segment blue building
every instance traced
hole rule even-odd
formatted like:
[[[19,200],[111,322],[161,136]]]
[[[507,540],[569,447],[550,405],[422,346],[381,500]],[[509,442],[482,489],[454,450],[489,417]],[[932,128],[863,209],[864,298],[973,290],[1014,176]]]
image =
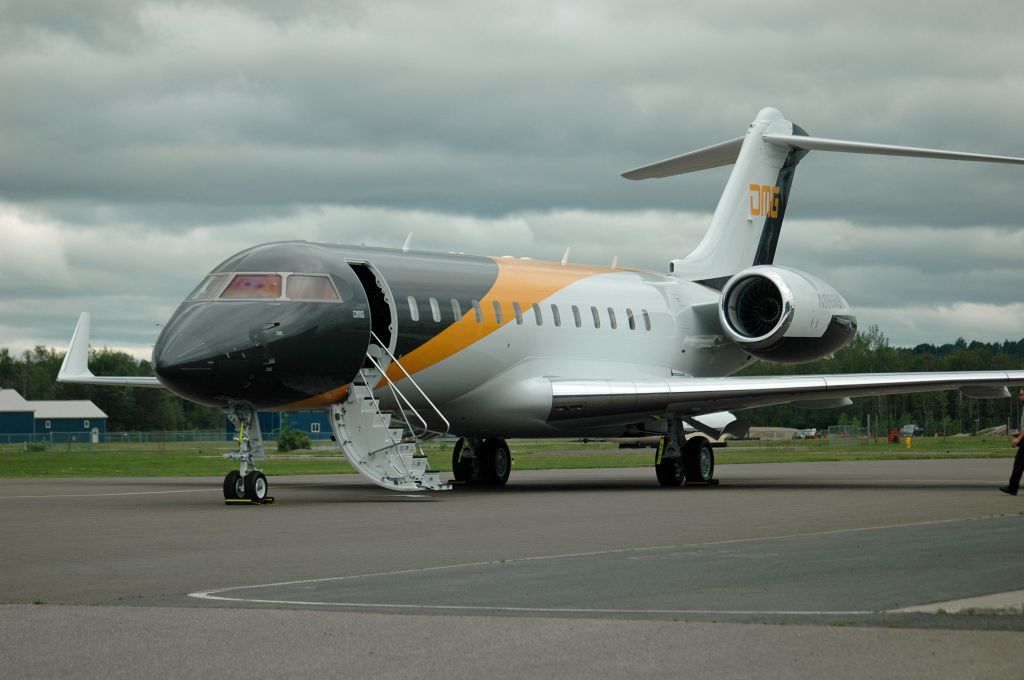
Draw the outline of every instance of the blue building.
[[[306,432],[312,440],[329,440],[332,434],[328,411],[298,411],[285,413],[273,412],[259,412],[258,415],[262,437],[267,440],[276,439],[281,429],[282,417],[286,418],[289,429]],[[235,435],[235,427],[226,419],[226,431],[230,438]]]
[[[16,390],[0,390],[0,443],[35,441],[69,442],[69,441],[98,443],[104,441],[106,436],[107,415],[92,402],[87,400],[47,401],[26,401]]]
[[[34,434],[34,409],[16,390],[0,390],[0,443],[13,442],[21,443],[30,440]]]

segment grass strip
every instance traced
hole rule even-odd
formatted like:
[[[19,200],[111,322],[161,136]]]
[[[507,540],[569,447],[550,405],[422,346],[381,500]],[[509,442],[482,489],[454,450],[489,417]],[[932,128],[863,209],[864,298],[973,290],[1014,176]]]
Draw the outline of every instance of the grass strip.
[[[222,476],[235,465],[220,455],[230,447],[224,442],[195,442],[183,444],[163,444],[60,445],[44,451],[25,451],[22,445],[0,446],[0,477],[109,477]],[[728,447],[716,449],[716,464],[925,459],[940,458],[1007,458],[1015,454],[1007,439],[946,438],[918,438],[909,450],[903,445],[874,444],[830,445],[821,441],[753,441],[731,442]],[[514,440],[510,442],[516,470],[651,467],[654,461],[654,448],[620,449],[614,443],[559,440]],[[269,453],[263,467],[271,475],[347,474],[354,471],[336,448],[324,448],[285,454]],[[423,445],[433,469],[451,471],[451,442],[433,441]]]

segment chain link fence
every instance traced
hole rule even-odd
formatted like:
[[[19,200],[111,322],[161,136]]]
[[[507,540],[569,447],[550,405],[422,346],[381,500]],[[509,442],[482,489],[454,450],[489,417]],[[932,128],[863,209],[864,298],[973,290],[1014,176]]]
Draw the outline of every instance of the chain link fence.
[[[864,427],[848,426],[840,426],[836,425],[828,427],[827,441],[829,446],[854,445],[866,445],[869,441],[869,436],[868,429]]]
[[[101,432],[98,436],[98,444],[123,444],[136,443],[141,444],[164,443],[217,442],[230,442],[234,436],[222,430],[208,430],[204,431],[177,431],[127,432]],[[92,434],[88,431],[80,432],[61,432],[10,434],[0,433],[0,444],[21,444],[28,443],[51,444],[86,444],[92,442]],[[264,440],[275,440],[277,431],[263,436]]]

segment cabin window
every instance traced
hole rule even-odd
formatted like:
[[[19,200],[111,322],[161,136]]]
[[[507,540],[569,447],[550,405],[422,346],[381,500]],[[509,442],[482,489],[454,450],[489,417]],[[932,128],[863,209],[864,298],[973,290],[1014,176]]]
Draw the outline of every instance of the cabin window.
[[[51,422],[50,420],[46,420],[45,423],[45,429],[51,429]]]
[[[340,301],[340,298],[330,278],[325,275],[292,274],[288,276],[286,283],[287,297],[293,300],[318,301]]]
[[[500,302],[496,300],[493,301],[493,305],[495,316],[496,321],[499,326],[503,324],[503,314]]]
[[[453,316],[456,321],[461,320],[462,316],[461,303],[456,299],[452,298],[451,303],[453,314]]]
[[[282,282],[280,274],[236,274],[219,297],[223,299],[276,299],[281,296],[282,288]]]
[[[636,323],[633,312],[632,312],[631,308],[626,308],[626,312],[628,323],[630,330],[636,330]]]
[[[523,325],[524,322],[522,312],[521,305],[517,302],[513,302],[513,310],[515,318],[517,325]]]
[[[90,426],[90,421],[86,419],[87,420],[83,420],[83,428],[89,428]]]
[[[609,319],[610,328],[617,329],[617,323],[614,309],[608,306],[607,310]]]
[[[560,327],[561,325],[560,313],[557,305],[552,303],[551,307],[553,318],[553,322],[556,327]]]
[[[482,311],[478,300],[472,300],[472,305],[474,310],[476,322],[481,323],[483,322],[483,318]]]
[[[651,319],[647,309],[642,309],[642,315],[644,320],[645,330],[649,331],[653,330],[652,329]]]
[[[320,433],[320,423],[318,422],[312,422],[310,425],[310,432],[316,434],[316,433]]]
[[[441,315],[439,305],[437,299],[433,297],[429,297],[429,303],[433,320],[435,322],[441,322]]]
[[[407,300],[408,304],[410,317],[412,321],[419,321],[420,316],[419,313],[418,302],[414,296],[408,296]]]
[[[538,326],[543,326],[542,312],[539,304],[535,303],[532,306],[534,312],[536,324]]]
[[[222,286],[228,278],[228,274],[214,274],[205,278],[201,283],[189,296],[186,300],[207,300],[214,299]]]
[[[593,319],[594,327],[595,329],[599,329],[601,324],[600,323],[600,317],[599,312],[596,306],[592,306],[591,309]]]
[[[581,328],[582,324],[580,311],[577,305],[572,305],[572,311],[576,328]]]

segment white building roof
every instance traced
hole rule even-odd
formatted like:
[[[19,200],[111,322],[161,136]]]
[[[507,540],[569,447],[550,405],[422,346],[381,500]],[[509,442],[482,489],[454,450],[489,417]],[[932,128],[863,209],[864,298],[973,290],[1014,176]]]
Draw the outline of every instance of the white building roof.
[[[34,417],[46,419],[77,418],[89,419],[94,418],[107,418],[108,416],[92,402],[88,400],[36,401],[25,400],[15,389],[0,389],[0,412],[34,412]]]
[[[88,400],[69,400],[65,401],[34,401],[28,402],[34,410],[36,419],[67,419],[71,418],[98,419],[107,418],[107,415],[92,402]]]
[[[10,389],[0,389],[0,412],[12,412],[33,411],[34,407],[19,394],[16,390]]]

